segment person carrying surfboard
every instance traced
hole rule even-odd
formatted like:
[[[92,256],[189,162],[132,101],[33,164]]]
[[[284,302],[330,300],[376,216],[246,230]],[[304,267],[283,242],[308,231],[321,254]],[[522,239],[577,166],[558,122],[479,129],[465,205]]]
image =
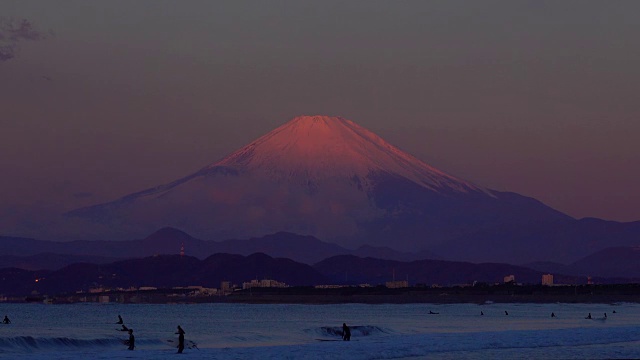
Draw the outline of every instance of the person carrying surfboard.
[[[6,314],[3,320],[3,324],[11,324],[11,322],[7,315]]]

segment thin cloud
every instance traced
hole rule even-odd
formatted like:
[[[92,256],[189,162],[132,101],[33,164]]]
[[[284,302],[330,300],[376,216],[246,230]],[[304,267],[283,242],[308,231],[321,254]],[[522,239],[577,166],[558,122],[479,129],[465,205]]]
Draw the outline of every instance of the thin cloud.
[[[0,17],[0,62],[7,61],[16,57],[20,42],[27,41],[39,41],[45,39],[50,36],[54,36],[52,32],[44,33],[36,29],[32,23],[26,19],[18,21],[12,18],[8,19]]]

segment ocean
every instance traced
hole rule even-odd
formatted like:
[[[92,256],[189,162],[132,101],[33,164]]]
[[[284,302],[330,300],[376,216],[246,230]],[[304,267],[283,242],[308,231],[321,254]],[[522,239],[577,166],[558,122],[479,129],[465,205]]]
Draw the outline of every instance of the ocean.
[[[371,304],[307,305],[273,304],[268,305],[215,303],[209,304],[104,304],[90,303],[58,305],[0,303],[0,319],[7,315],[13,323],[9,325],[0,325],[0,359],[168,359],[177,356],[204,359],[475,359],[501,358],[516,359],[545,358],[579,359],[640,358],[640,304],[430,304]],[[116,323],[118,314],[122,316],[126,326],[134,329],[136,349],[130,352],[122,342],[129,337]],[[176,329],[179,324],[185,330],[187,342],[198,344],[176,356]],[[341,341],[341,329],[343,322],[351,327],[351,342]],[[585,319],[588,313],[592,313],[592,319]]]

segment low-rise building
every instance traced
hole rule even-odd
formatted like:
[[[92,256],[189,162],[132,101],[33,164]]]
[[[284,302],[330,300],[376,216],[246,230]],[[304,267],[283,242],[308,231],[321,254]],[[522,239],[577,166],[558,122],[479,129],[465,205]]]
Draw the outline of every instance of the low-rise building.
[[[404,288],[409,287],[408,281],[406,280],[401,280],[399,281],[390,281],[385,283],[385,286],[388,288]]]
[[[543,273],[541,282],[543,286],[552,286],[554,285],[554,281],[553,276],[552,274],[544,274]]]
[[[266,279],[260,280],[255,279],[248,282],[244,282],[242,287],[243,289],[256,288],[281,288],[288,287],[285,283],[279,282],[275,280],[270,279]]]
[[[221,282],[220,291],[223,295],[232,292],[232,287],[231,282],[227,281],[223,281]]]

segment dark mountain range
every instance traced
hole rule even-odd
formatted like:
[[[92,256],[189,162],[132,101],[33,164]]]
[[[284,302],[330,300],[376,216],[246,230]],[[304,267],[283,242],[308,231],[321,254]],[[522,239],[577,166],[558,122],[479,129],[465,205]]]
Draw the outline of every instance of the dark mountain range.
[[[378,246],[406,252],[433,251],[447,259],[520,263],[535,261],[571,262],[611,245],[624,246],[637,245],[640,223],[619,223],[590,219],[576,220],[533,199],[513,193],[491,190],[457,178],[434,168],[390,144],[371,132],[346,119],[322,116],[303,116],[294,119],[224,158],[192,174],[170,183],[128,195],[115,201],[75,210],[67,214],[68,219],[128,234],[145,234],[164,226],[178,226],[201,238],[213,239],[248,238],[283,231],[310,235],[345,247]]]
[[[539,284],[544,273],[523,267],[506,264],[492,263],[475,264],[471,263],[434,260],[423,260],[408,262],[403,262],[370,258],[361,258],[350,255],[342,255],[326,259],[313,266],[333,283],[342,284],[367,283],[372,285],[383,284],[388,281],[397,280],[407,280],[412,284],[419,283],[429,285],[435,284],[444,285],[470,284],[475,281],[483,283],[502,283],[506,275],[514,275],[517,283]],[[558,283],[582,284],[587,282],[586,277],[567,276],[555,274],[553,279]]]
[[[11,296],[28,295],[35,291],[40,294],[57,294],[100,287],[113,288],[119,287],[124,288],[146,286],[162,288],[197,285],[208,287],[219,287],[222,281],[230,281],[237,284],[255,279],[272,279],[294,285],[341,284],[351,285],[367,283],[376,286],[394,280],[408,280],[410,285],[423,284],[429,286],[436,284],[445,286],[478,283],[502,283],[506,275],[514,275],[517,282],[527,284],[539,284],[545,272],[508,264],[488,263],[477,264],[436,260],[424,260],[405,262],[344,255],[331,257],[311,266],[282,258],[273,258],[260,252],[247,256],[220,253],[201,260],[191,256],[163,255],[118,261],[106,264],[75,263],[55,271],[45,270],[34,271],[12,268],[0,268],[0,294]],[[554,273],[554,282],[561,284],[586,284],[587,276],[576,276]],[[628,283],[638,279],[593,277],[597,283]],[[607,252],[614,257],[620,251],[628,253],[629,249],[614,249]],[[633,258],[629,257],[629,268],[638,269],[631,262]]]
[[[86,255],[72,255],[49,253],[41,253],[39,254],[26,256],[0,255],[0,267],[11,267],[29,270],[55,270],[74,263],[89,263],[104,264],[116,261],[118,258],[114,258]]]
[[[312,236],[304,236],[283,232],[245,240],[228,240],[218,243],[210,242],[217,252],[235,253],[245,255],[257,252],[262,252],[275,257],[283,257],[308,264],[312,264],[332,256],[346,254],[350,254],[358,256],[370,256],[379,258],[404,261],[431,258],[439,258],[439,256],[429,251],[424,251],[417,253],[400,252],[386,247],[362,246],[355,250],[350,250],[337,245],[321,241]]]
[[[633,246],[640,245],[640,221],[625,223],[621,223],[591,218],[587,218],[579,220],[548,222],[539,222],[533,221],[528,224],[515,225],[506,223],[499,227],[484,230],[467,236],[452,240],[436,249],[437,253],[448,259],[458,259],[468,261],[478,261],[474,259],[500,259],[511,258],[503,262],[523,264],[535,261],[547,261],[561,263],[571,263],[605,248],[613,246]]]
[[[368,257],[391,260],[402,261],[410,261],[426,259],[432,259],[441,260],[441,256],[429,251],[421,251],[416,253],[400,252],[388,247],[377,247],[366,245],[364,245],[352,251],[349,254],[360,257]],[[343,254],[334,254],[338,256]]]
[[[202,260],[189,256],[165,255],[120,261],[108,264],[99,264],[79,263],[70,265],[56,271],[33,271],[11,268],[0,269],[0,294],[9,295],[28,295],[34,290],[41,294],[55,294],[85,290],[95,287],[138,287],[142,286],[165,287],[200,285],[207,287],[220,287],[221,281],[231,281],[238,284],[255,279],[271,278],[292,285],[310,285],[326,282],[325,278],[310,266],[295,262],[289,259],[273,258],[263,254],[258,253],[247,256],[224,254],[217,254]]]
[[[596,276],[609,277],[617,277],[640,278],[640,246],[632,247],[615,247],[605,249],[590,255],[570,265],[570,267],[576,270],[576,273],[585,274]]]
[[[640,278],[640,247],[634,246],[632,247],[616,247],[608,248],[594,253],[568,265],[564,265],[555,263],[537,263],[527,264],[526,266],[542,271],[554,272],[574,275],[606,277],[613,278]]]
[[[185,254],[202,259],[213,254],[220,253],[247,255],[259,252],[275,257],[287,258],[308,264],[312,264],[328,257],[344,254],[350,254],[398,260],[413,260],[427,258],[437,258],[437,255],[427,252],[415,254],[398,252],[392,249],[367,246],[352,250],[321,241],[311,236],[303,236],[282,232],[257,238],[228,240],[219,242],[199,240],[182,231],[172,228],[163,228],[143,239],[124,241],[89,241],[55,242],[22,238],[0,237],[0,263],[7,267],[16,267],[26,269],[44,269],[55,270],[67,265],[77,262],[105,263],[120,258],[135,258],[161,254],[178,254],[183,244],[185,249]],[[41,253],[41,249],[45,249],[49,253]]]
[[[530,269],[547,273],[558,273],[570,275],[584,275],[582,274],[577,274],[567,265],[558,263],[550,262],[533,262],[531,263],[523,264],[522,266]]]

